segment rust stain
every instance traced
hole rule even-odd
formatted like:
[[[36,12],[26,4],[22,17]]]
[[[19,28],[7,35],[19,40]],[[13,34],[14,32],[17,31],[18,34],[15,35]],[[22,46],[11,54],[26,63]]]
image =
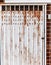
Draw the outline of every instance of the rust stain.
[[[20,43],[21,42],[21,38],[19,38]]]
[[[26,25],[26,11],[24,11],[24,25]]]
[[[21,53],[22,55],[22,50]]]
[[[14,55],[15,58],[17,58],[17,55]]]
[[[36,37],[36,33],[34,31],[33,34],[33,38]]]
[[[36,20],[34,20],[34,25],[36,25]]]
[[[2,13],[2,22],[3,20],[3,11]]]
[[[38,23],[38,28],[37,26],[38,31],[40,31],[40,27]]]
[[[30,10],[31,14],[31,18],[34,18],[34,14],[33,13],[35,12],[31,11]]]
[[[5,58],[8,59],[8,51],[6,49],[5,54]]]
[[[28,42],[30,42],[30,39],[28,39]]]
[[[17,44],[15,44],[15,50],[17,48]]]
[[[40,21],[40,11],[34,11],[34,16],[38,18],[38,21]]]

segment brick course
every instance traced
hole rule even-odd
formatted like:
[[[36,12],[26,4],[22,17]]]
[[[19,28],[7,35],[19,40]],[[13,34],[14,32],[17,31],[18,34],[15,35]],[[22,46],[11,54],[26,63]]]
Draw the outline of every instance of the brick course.
[[[46,54],[47,54],[46,58],[46,62],[47,64],[45,65],[51,65],[51,19],[48,19],[48,14],[51,14],[51,4],[48,4],[47,7],[47,42],[46,40],[47,44],[46,49],[47,47]]]

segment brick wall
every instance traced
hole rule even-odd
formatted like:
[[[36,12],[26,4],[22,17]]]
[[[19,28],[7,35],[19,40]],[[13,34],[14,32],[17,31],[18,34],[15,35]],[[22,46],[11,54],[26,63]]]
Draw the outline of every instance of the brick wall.
[[[46,51],[47,57],[46,56],[47,60],[47,65],[51,65],[51,16],[49,20],[49,14],[51,14],[51,4],[48,4],[47,7],[47,53]]]
[[[4,2],[4,0],[0,0],[0,2]]]

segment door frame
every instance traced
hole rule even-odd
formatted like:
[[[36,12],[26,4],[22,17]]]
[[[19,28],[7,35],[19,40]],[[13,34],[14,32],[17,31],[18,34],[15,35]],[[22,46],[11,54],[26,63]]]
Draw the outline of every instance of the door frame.
[[[47,5],[44,6],[45,12],[44,11],[45,16],[44,14],[44,19],[45,23],[44,21],[45,28],[45,32],[44,30],[45,36],[44,34],[45,38],[45,42],[43,43],[45,43],[44,48],[45,46],[45,53],[44,51],[45,55],[45,64],[43,65],[46,65],[46,43],[47,33],[46,29],[47,31],[46,27],[47,29],[47,24],[46,26],[47,21],[46,18],[47,20],[46,14],[47,16],[46,9],[47,11],[46,7],[47,9]]]

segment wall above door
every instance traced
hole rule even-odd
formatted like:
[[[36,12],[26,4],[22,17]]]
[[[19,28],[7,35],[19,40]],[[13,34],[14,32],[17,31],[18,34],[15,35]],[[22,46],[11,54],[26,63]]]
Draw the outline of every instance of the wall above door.
[[[25,2],[32,3],[30,2],[35,3],[50,3],[51,0],[4,0],[6,4],[7,3],[25,3],[23,2],[27,3]]]

